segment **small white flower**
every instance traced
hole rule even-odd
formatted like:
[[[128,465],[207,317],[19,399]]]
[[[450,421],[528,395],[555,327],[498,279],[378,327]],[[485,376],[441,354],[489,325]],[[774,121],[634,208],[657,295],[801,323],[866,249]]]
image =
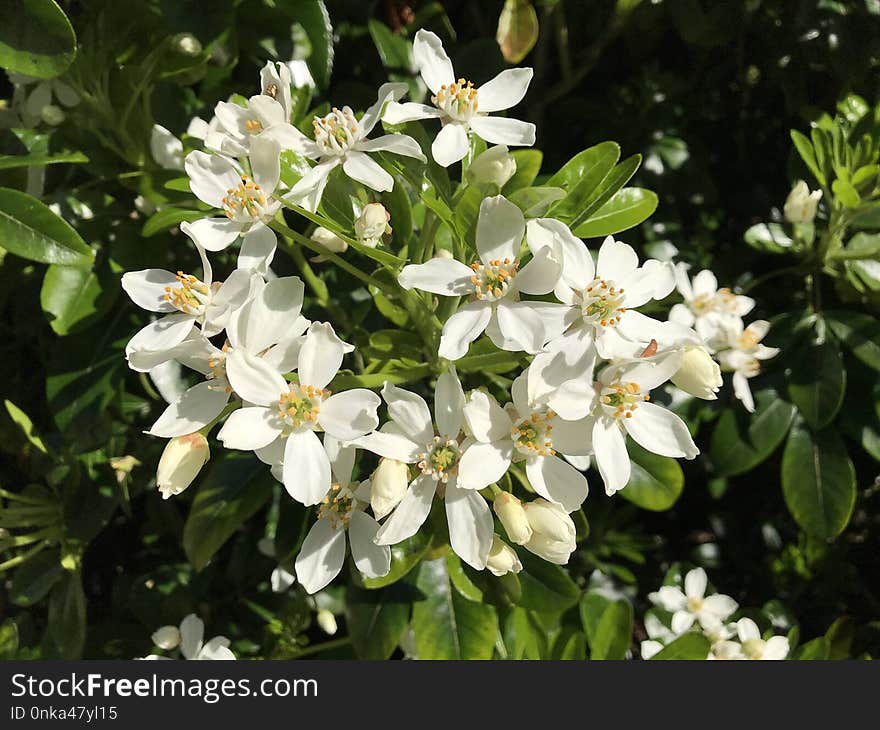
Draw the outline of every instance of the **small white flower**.
[[[390,215],[383,205],[379,203],[370,203],[365,206],[354,224],[355,233],[359,241],[365,245],[374,248],[381,242],[383,236],[392,232],[391,226],[389,225]]]
[[[785,202],[783,211],[786,221],[795,224],[803,224],[812,222],[816,214],[818,204],[824,193],[820,190],[810,191],[806,182],[799,179],[790,192]]]
[[[649,639],[641,642],[640,647],[640,652],[642,660],[647,660],[651,658],[668,644],[679,636],[668,627],[653,613],[648,612],[645,616],[644,621],[644,626]]]
[[[230,640],[222,636],[217,636],[204,643],[204,622],[194,614],[190,614],[182,620],[179,628],[168,626],[162,627],[151,635],[155,645],[166,650],[171,650],[178,647],[183,658],[189,660],[236,660],[235,656],[229,648]],[[171,658],[157,655],[149,655],[143,659],[154,660],[162,660]]]
[[[184,170],[183,153],[183,145],[180,139],[163,126],[154,123],[151,131],[150,146],[151,154],[155,162],[164,169],[171,170]]]
[[[769,322],[762,320],[756,320],[744,328],[741,320],[734,320],[723,329],[723,336],[728,349],[720,349],[716,356],[723,371],[730,371],[734,373],[732,380],[735,394],[749,413],[754,412],[754,400],[747,379],[757,376],[761,370],[760,362],[775,357],[779,352],[779,348],[771,348],[760,344],[770,328]]]
[[[63,112],[54,102],[57,101],[62,106],[70,108],[80,104],[80,98],[73,88],[59,79],[44,80],[22,74],[7,72],[8,77],[15,87],[12,102],[12,110],[20,119],[20,124],[14,125],[31,128],[39,124],[41,120],[49,124],[63,122]],[[45,119],[45,108],[55,106],[62,115],[52,120],[52,112],[49,113],[49,120]]]
[[[519,573],[522,569],[522,565],[515,551],[501,540],[495,533],[487,561],[487,568],[494,576],[500,576],[510,573]]]
[[[329,434],[324,440],[334,480],[330,488],[320,501],[317,519],[305,539],[295,564],[297,578],[309,594],[313,594],[325,587],[338,575],[344,562],[346,550],[346,533],[351,547],[352,557],[359,571],[367,577],[374,578],[386,575],[390,568],[390,547],[373,543],[380,526],[375,519],[364,512],[364,508],[369,502],[369,481],[356,485],[351,482],[356,450],[354,446],[344,446]]]
[[[663,586],[656,592],[649,595],[650,600],[664,609],[673,613],[671,631],[677,636],[687,632],[696,620],[703,627],[713,627],[726,619],[737,610],[738,604],[731,597],[721,594],[713,594],[706,597],[707,578],[705,571],[700,567],[687,572],[684,581],[684,591],[677,586]]]
[[[210,451],[208,443],[204,435],[197,432],[171,438],[165,448],[157,468],[156,482],[163,499],[180,494],[192,483],[210,457]]]
[[[487,183],[496,185],[499,189],[504,186],[516,172],[517,167],[515,158],[510,154],[506,145],[498,145],[489,148],[474,159],[467,169],[467,178],[470,183]]]
[[[409,485],[409,473],[407,464],[393,459],[381,458],[378,465],[371,478],[371,495],[370,504],[376,519],[382,519],[390,513],[401,501]]]
[[[742,618],[736,623],[737,633],[740,641],[743,658],[751,660],[783,660],[787,658],[790,648],[788,638],[781,636],[774,636],[767,640],[763,640],[757,625],[750,618]]]
[[[341,441],[350,441],[375,429],[378,424],[377,409],[381,401],[376,394],[366,389],[354,389],[331,395],[326,387],[339,370],[344,354],[352,351],[353,347],[339,339],[331,325],[324,323],[312,323],[297,354],[298,382],[288,382],[272,363],[238,347],[226,358],[226,373],[232,387],[247,405],[231,413],[218,434],[218,439],[229,449],[254,450],[265,463],[281,465],[282,480],[289,494],[298,501],[308,506],[320,503],[331,488],[331,466],[326,443],[322,444],[316,432],[323,431],[326,435]]]
[[[180,632],[177,626],[169,625],[160,628],[150,637],[155,646],[167,651],[173,650],[179,646],[181,639]]]
[[[472,342],[485,331],[496,346],[507,351],[540,352],[546,340],[545,311],[559,306],[551,303],[518,301],[520,293],[540,295],[552,292],[562,268],[550,247],[532,248],[533,259],[520,271],[520,247],[526,227],[523,215],[519,208],[500,195],[484,199],[481,204],[476,229],[476,247],[480,259],[468,266],[456,260],[437,257],[423,264],[405,266],[398,278],[399,283],[406,289],[416,288],[445,296],[473,295],[473,300],[461,307],[444,323],[439,350],[440,356],[454,361],[464,356]]]
[[[422,29],[417,32],[413,46],[413,59],[425,83],[432,93],[432,106],[411,102],[401,104],[393,102],[389,105],[383,118],[386,123],[397,124],[428,118],[439,118],[442,128],[432,144],[432,155],[437,163],[446,167],[462,159],[469,149],[468,132],[473,132],[488,143],[515,146],[532,146],[535,141],[535,124],[509,118],[487,115],[516,106],[525,95],[533,75],[532,68],[506,69],[478,88],[464,79],[456,79],[451,62],[444,49],[441,40],[432,32]]]
[[[402,499],[375,537],[378,545],[396,544],[414,535],[428,517],[435,493],[444,496],[451,548],[467,563],[479,571],[485,568],[492,542],[493,522],[487,502],[476,490],[459,488],[458,484],[460,460],[463,449],[462,438],[464,394],[453,367],[438,377],[434,397],[434,424],[427,404],[420,396],[386,382],[381,393],[387,404],[391,421],[380,430],[358,439],[354,443],[380,456],[417,466],[420,473],[410,484]]]
[[[384,84],[379,90],[377,101],[358,121],[350,107],[334,108],[325,117],[315,117],[313,121],[314,141],[296,130],[296,139],[290,141],[291,149],[308,158],[317,160],[317,164],[296,183],[285,199],[313,212],[317,209],[330,173],[335,168],[340,165],[347,176],[376,191],[389,191],[393,188],[394,178],[367,154],[383,151],[415,158],[423,162],[425,158],[417,142],[409,136],[401,134],[385,135],[372,140],[367,138],[379,120],[383,108],[388,101],[405,90],[405,84]]]
[[[523,545],[526,549],[551,563],[562,565],[567,564],[571,554],[576,547],[576,529],[568,513],[559,505],[540,498],[523,505],[532,531],[532,537]]]
[[[704,346],[692,345],[684,348],[681,364],[678,370],[671,378],[672,383],[677,387],[695,397],[707,400],[717,399],[717,392],[723,383],[719,364],[715,361]]]

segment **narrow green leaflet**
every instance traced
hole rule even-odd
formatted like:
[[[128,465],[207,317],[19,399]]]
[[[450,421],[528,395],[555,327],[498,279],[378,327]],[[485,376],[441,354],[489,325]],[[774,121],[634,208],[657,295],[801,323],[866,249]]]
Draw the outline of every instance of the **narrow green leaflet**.
[[[624,659],[631,643],[633,627],[633,609],[628,600],[617,600],[608,604],[602,613],[590,642],[590,658],[594,660],[620,660]]]
[[[425,595],[424,600],[418,600],[413,604],[412,621],[417,653],[420,659],[490,659],[493,654],[498,628],[498,617],[493,607],[474,602],[464,597],[454,588],[448,572],[445,557],[422,562],[415,585]]]
[[[825,312],[826,319],[834,334],[853,355],[863,363],[876,370],[880,370],[880,321],[867,314],[845,310],[835,310]]]
[[[583,151],[570,160],[547,182],[548,186],[563,187],[567,192],[566,197],[551,208],[552,215],[566,222],[575,219],[587,205],[600,185],[618,161],[620,154],[620,146],[613,142],[603,142]]]
[[[502,193],[506,196],[515,191],[532,185],[540,170],[543,159],[543,153],[536,149],[513,150],[511,153],[516,163],[516,171],[503,187]]]
[[[791,130],[791,138],[800,156],[810,171],[823,188],[827,183],[826,179],[817,162],[815,153],[811,141],[804,135],[796,130]]]
[[[0,170],[11,169],[22,167],[33,167],[57,164],[81,164],[88,163],[90,159],[80,152],[66,152],[68,153],[50,154],[26,155],[0,155]]]
[[[623,188],[617,192],[600,208],[583,223],[573,229],[574,234],[583,238],[600,237],[624,231],[641,223],[653,214],[658,204],[658,198],[654,192],[641,188]]]
[[[53,263],[74,266],[90,266],[94,258],[94,253],[69,224],[50,210],[47,206],[35,198],[19,191],[7,188],[0,188],[0,245],[8,251],[24,258],[43,263]]]
[[[86,626],[86,600],[82,584],[82,575],[78,572],[66,572],[60,582],[56,583],[50,595],[48,607],[48,631],[63,659],[77,659],[81,656],[85,642]]]
[[[278,9],[300,25],[307,36],[309,51],[307,62],[313,77],[320,88],[327,88],[334,61],[333,30],[328,12],[324,0],[279,0],[276,4]]]
[[[54,0],[5,0],[3,10],[3,21],[0,25],[0,66],[7,70],[43,79],[50,79],[63,73],[70,65],[76,55],[76,37],[73,29],[65,14]]]
[[[629,501],[644,509],[655,511],[664,511],[670,509],[681,495],[684,484],[684,476],[681,468],[676,460],[668,457],[659,456],[649,452],[630,440],[627,447],[631,460],[632,472],[630,480],[619,494]]]
[[[782,489],[787,506],[798,524],[808,533],[818,538],[829,539],[838,536],[848,524],[854,505],[856,496],[855,471],[842,440],[834,429],[826,429],[815,434],[802,426],[796,425],[790,433],[783,456],[782,469]]]

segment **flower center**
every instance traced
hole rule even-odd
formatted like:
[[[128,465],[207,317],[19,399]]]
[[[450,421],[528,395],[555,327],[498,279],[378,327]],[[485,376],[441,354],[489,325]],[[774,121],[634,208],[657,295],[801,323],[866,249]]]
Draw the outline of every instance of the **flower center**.
[[[743,653],[752,660],[762,659],[764,648],[764,641],[760,639],[748,639],[742,643]]]
[[[337,483],[333,483],[329,491],[322,500],[318,507],[318,519],[328,519],[335,531],[341,524],[344,528],[348,523],[352,514],[354,496],[347,487],[343,488]]]
[[[343,155],[358,138],[359,124],[350,107],[346,106],[341,110],[334,107],[330,113],[323,117],[314,117],[313,126],[315,141],[325,154],[334,155]]]
[[[742,350],[750,350],[756,347],[760,341],[760,337],[753,331],[746,329],[738,336],[738,348]]]
[[[461,79],[450,85],[443,85],[437,93],[431,97],[432,102],[452,118],[463,121],[468,121],[476,114],[478,107],[478,93],[472,82]]]
[[[422,474],[430,475],[437,481],[444,483],[448,481],[449,475],[457,473],[457,467],[461,454],[458,443],[455,439],[443,439],[437,435],[426,447],[426,451],[419,454],[418,466]]]
[[[245,121],[245,127],[249,133],[254,135],[258,134],[263,131],[263,127],[260,121],[255,119],[249,119]]]
[[[194,276],[178,271],[176,277],[179,286],[166,286],[164,299],[169,302],[182,313],[193,315],[200,315],[204,313],[205,307],[210,298],[210,290],[206,284]]]
[[[265,88],[264,94],[274,99],[277,99],[278,88],[277,84],[271,83]]]
[[[615,383],[603,387],[600,392],[600,402],[606,414],[615,418],[631,418],[639,403],[650,400],[650,396],[642,393],[638,384],[631,382]]]
[[[488,301],[495,301],[502,298],[508,293],[510,286],[518,271],[518,262],[505,257],[504,261],[496,259],[492,260],[487,264],[478,261],[470,265],[475,274],[470,278],[476,289],[475,295],[477,299]]]
[[[688,610],[692,613],[696,613],[702,610],[703,606],[703,598],[688,597],[687,602]]]
[[[512,436],[514,444],[518,451],[526,456],[550,456],[556,453],[552,446],[551,432],[553,428],[552,420],[556,415],[551,409],[544,413],[532,413],[530,417],[519,422],[512,428]]]
[[[622,314],[627,311],[624,305],[624,288],[617,289],[614,284],[597,277],[583,290],[581,308],[584,321],[593,325],[605,327],[618,324]]]
[[[226,376],[225,360],[229,349],[229,343],[225,342],[222,348],[222,352],[211,356],[207,362],[208,366],[211,370],[204,378],[209,382],[209,390],[222,390],[228,393],[232,393],[232,389]]]
[[[290,384],[289,391],[280,395],[277,407],[277,414],[279,418],[288,429],[293,430],[299,429],[304,426],[313,430],[317,427],[317,420],[322,400],[330,396],[330,391],[296,384]]]
[[[231,219],[239,219],[243,218],[256,219],[261,217],[267,205],[267,199],[261,187],[255,183],[246,175],[241,175],[241,182],[237,188],[229,188],[226,195],[221,202],[227,217]]]

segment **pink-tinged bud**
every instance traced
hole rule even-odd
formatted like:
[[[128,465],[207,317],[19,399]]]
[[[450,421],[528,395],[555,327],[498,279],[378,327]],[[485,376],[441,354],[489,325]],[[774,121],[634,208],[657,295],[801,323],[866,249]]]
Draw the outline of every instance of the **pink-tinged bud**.
[[[164,500],[182,493],[194,480],[204,465],[210,459],[210,452],[207,439],[199,432],[172,438],[166,446],[160,459],[156,478],[158,488]]]

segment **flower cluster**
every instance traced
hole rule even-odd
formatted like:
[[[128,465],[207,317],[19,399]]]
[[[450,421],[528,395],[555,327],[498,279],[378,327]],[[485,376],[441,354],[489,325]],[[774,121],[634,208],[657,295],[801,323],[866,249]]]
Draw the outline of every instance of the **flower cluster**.
[[[747,660],[783,660],[789,655],[789,640],[782,636],[762,637],[757,625],[752,619],[744,617],[735,622],[730,620],[740,606],[729,596],[718,593],[707,594],[708,578],[703,568],[695,568],[684,575],[683,588],[676,585],[665,585],[648,597],[656,608],[645,615],[644,626],[649,638],[641,642],[641,657],[648,660],[674,640],[691,631],[701,632],[710,642],[710,651],[706,659]]]
[[[195,614],[189,614],[182,621],[179,627],[171,625],[161,627],[152,634],[151,639],[155,647],[161,650],[169,652],[175,652],[185,660],[233,660],[237,658],[229,648],[230,640],[223,636],[216,636],[205,642],[204,637],[204,622]],[[142,659],[151,660],[169,660],[176,657],[156,654],[150,654]]]
[[[737,331],[732,324],[752,307],[746,298],[678,282],[687,303],[666,323],[638,311],[644,304],[667,297],[677,285],[672,264],[639,258],[632,246],[608,236],[595,256],[564,222],[551,217],[526,218],[521,209],[502,194],[482,198],[472,242],[394,271],[400,296],[436,308],[435,295],[448,299],[432,370],[436,376],[432,408],[421,395],[386,381],[379,395],[367,388],[330,388],[346,356],[354,350],[328,324],[303,318],[304,283],[297,276],[276,277],[271,269],[283,206],[329,223],[311,233],[331,261],[348,248],[347,239],[375,249],[391,229],[387,212],[377,202],[365,205],[351,238],[336,221],[315,215],[334,169],[376,193],[393,189],[386,154],[427,162],[421,146],[405,133],[374,135],[380,120],[391,126],[437,118],[442,125],[429,150],[435,162],[446,167],[468,155],[470,133],[497,145],[473,161],[467,178],[503,185],[516,168],[506,146],[534,144],[534,124],[489,114],[517,105],[528,89],[532,69],[508,69],[480,87],[456,76],[438,37],[423,30],[416,35],[413,53],[433,106],[399,101],[407,86],[386,83],[362,117],[345,106],[313,119],[311,138],[291,123],[290,68],[269,63],[261,73],[261,92],[241,104],[221,101],[204,135],[206,151],[192,150],[183,161],[193,194],[220,213],[181,226],[201,256],[201,273],[152,269],[124,274],[122,286],[137,305],[162,315],[135,335],[125,350],[131,369],[152,373],[176,361],[204,378],[177,396],[148,432],[171,440],[159,466],[158,485],[165,498],[185,490],[209,456],[206,434],[222,422],[216,438],[225,448],[255,452],[294,500],[314,508],[315,519],[295,561],[296,580],[311,594],[322,589],[340,573],[348,551],[363,576],[377,579],[391,570],[391,547],[415,535],[428,519],[445,518],[451,548],[468,566],[500,575],[522,569],[514,543],[552,563],[565,564],[575,549],[576,531],[572,516],[589,494],[584,470],[594,461],[609,496],[626,487],[631,475],[627,439],[661,456],[692,459],[699,453],[683,420],[652,400],[652,392],[671,380],[704,399],[715,395],[693,364],[693,353],[707,347],[743,382],[769,350],[758,345],[761,323]],[[465,392],[455,366],[484,332],[496,348],[532,360],[511,383],[509,400],[483,387]],[[208,255],[239,242],[238,269],[216,282]],[[302,161],[301,177],[288,184],[281,179],[281,156],[289,150]],[[369,479],[355,479],[359,448],[380,459]],[[510,474],[535,495],[524,502],[512,493]],[[379,408],[384,404],[389,418],[380,426]]]

